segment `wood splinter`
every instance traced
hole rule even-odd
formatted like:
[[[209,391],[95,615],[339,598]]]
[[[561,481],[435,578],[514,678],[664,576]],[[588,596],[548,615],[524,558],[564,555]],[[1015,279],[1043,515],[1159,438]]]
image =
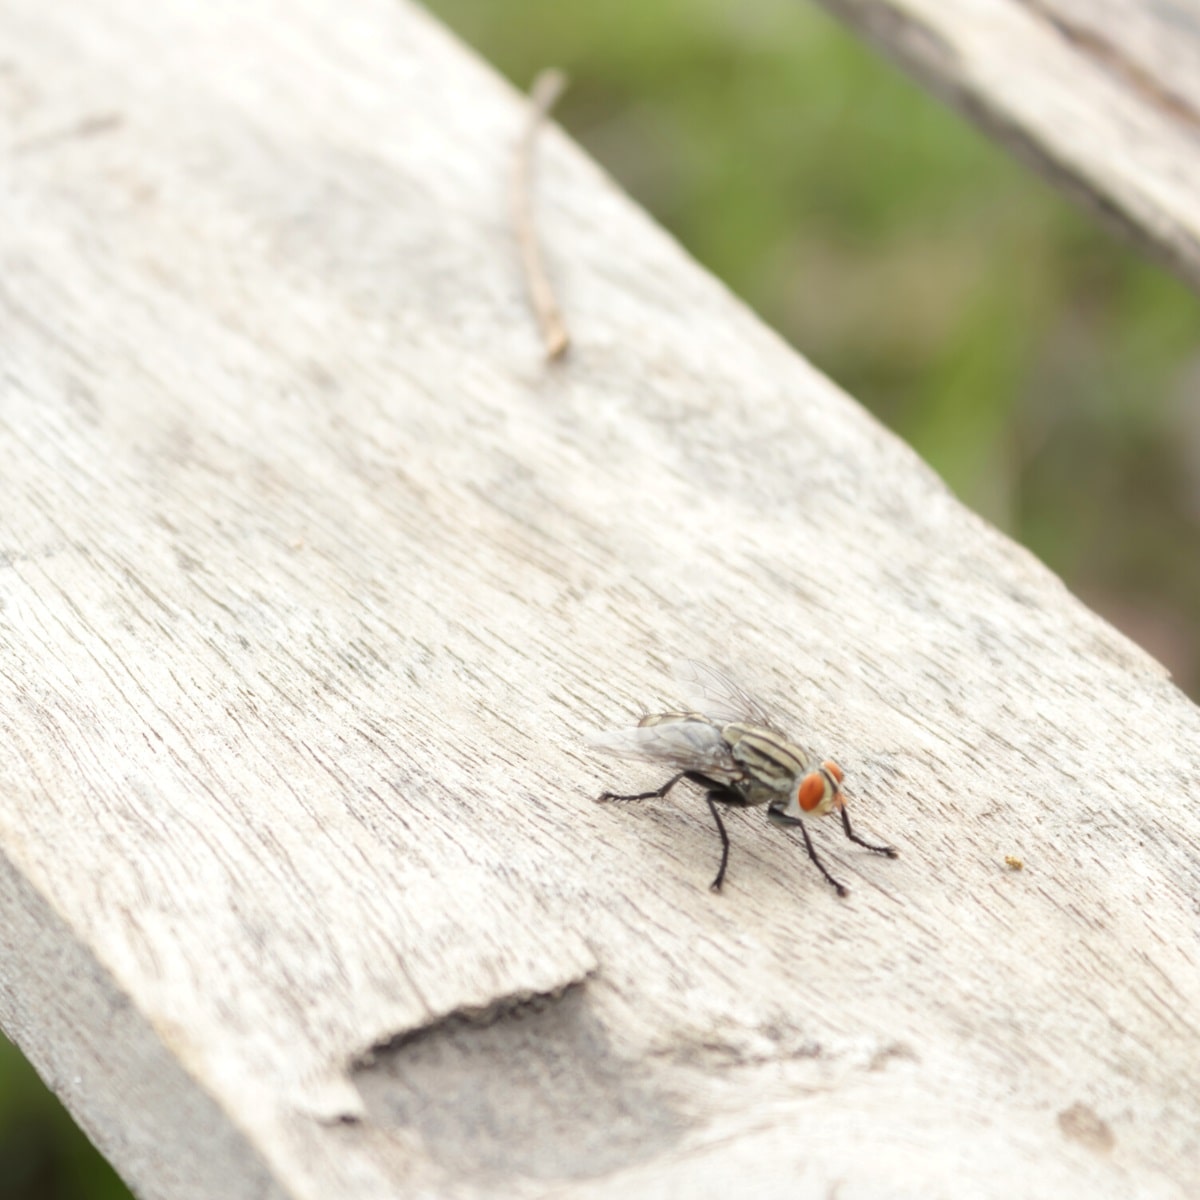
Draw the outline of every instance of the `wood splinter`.
[[[530,116],[519,146],[513,182],[513,207],[515,228],[532,305],[543,335],[547,359],[556,360],[564,354],[569,344],[569,336],[560,310],[546,274],[534,223],[531,184],[534,146],[539,128],[566,87],[567,77],[561,70],[549,69],[539,73],[532,86]]]

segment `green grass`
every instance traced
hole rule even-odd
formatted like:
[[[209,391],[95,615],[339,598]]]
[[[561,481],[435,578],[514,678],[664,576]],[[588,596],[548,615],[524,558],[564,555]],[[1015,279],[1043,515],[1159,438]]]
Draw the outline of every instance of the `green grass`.
[[[1188,290],[1129,251],[803,0],[662,0],[570,6],[558,0],[433,0],[429,7],[523,89],[544,65],[565,66],[574,80],[557,113],[563,124],[659,220],[805,354],[916,447],[968,503],[1025,543],[1093,604],[1146,642],[1193,694],[1200,688],[1200,406],[1200,306]],[[0,1200],[115,1200],[125,1192],[12,1050],[0,1057]]]
[[[129,1192],[98,1152],[94,1149],[14,1046],[0,1037],[0,1200],[127,1200]]]

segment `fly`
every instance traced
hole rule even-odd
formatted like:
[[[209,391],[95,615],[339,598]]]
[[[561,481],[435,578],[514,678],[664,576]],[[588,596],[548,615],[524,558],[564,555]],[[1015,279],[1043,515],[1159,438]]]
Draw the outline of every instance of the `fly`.
[[[628,796],[605,791],[598,799],[602,802],[625,802],[664,797],[683,779],[705,788],[706,800],[722,842],[720,865],[710,889],[720,891],[725,878],[731,845],[718,806],[751,807],[767,805],[767,819],[778,825],[800,828],[809,858],[841,897],[849,890],[829,873],[813,847],[805,822],[838,810],[846,838],[871,851],[894,859],[899,854],[895,848],[866,841],[852,830],[842,790],[844,773],[835,761],[820,759],[794,743],[774,726],[763,708],[719,670],[688,660],[676,665],[675,676],[705,711],[681,710],[643,716],[636,727],[593,737],[593,746],[620,757],[652,762],[675,768],[676,773],[656,790]]]

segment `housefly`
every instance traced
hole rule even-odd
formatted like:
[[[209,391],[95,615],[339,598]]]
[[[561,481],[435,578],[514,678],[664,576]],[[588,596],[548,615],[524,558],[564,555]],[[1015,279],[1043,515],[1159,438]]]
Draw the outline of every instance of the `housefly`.
[[[838,810],[846,838],[871,851],[895,859],[898,850],[866,841],[852,830],[842,790],[844,773],[834,760],[822,760],[796,744],[775,727],[762,706],[717,669],[687,660],[675,666],[675,678],[702,712],[685,709],[643,716],[636,727],[592,737],[594,747],[620,757],[657,763],[675,769],[675,774],[656,790],[627,796],[605,791],[598,799],[602,802],[625,802],[664,797],[683,779],[705,788],[706,799],[722,843],[720,865],[710,889],[720,891],[726,874],[730,843],[718,806],[749,807],[767,805],[767,819],[780,826],[799,827],[810,859],[841,897],[848,889],[829,873],[813,847],[805,822]]]

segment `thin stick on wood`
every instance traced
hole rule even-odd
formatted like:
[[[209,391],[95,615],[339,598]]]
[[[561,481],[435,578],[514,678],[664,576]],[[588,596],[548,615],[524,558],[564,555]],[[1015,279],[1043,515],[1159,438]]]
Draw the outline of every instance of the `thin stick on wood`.
[[[567,78],[561,70],[549,69],[539,73],[532,86],[530,116],[519,146],[513,182],[513,207],[515,228],[532,305],[542,332],[548,360],[555,360],[564,354],[569,344],[569,336],[560,310],[546,274],[535,228],[531,188],[534,144],[541,125],[566,86]]]

